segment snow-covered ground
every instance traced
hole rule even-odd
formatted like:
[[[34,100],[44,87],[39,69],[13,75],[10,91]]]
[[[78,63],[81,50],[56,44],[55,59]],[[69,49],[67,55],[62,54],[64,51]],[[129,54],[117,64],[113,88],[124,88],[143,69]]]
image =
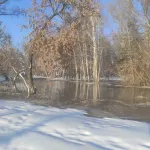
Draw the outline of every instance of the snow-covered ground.
[[[50,107],[37,106],[27,103],[23,102],[3,101],[1,99],[0,104],[0,150],[150,150],[150,124],[146,123],[118,119],[104,118],[99,119],[85,116],[86,112],[78,110],[70,109],[61,109]]]

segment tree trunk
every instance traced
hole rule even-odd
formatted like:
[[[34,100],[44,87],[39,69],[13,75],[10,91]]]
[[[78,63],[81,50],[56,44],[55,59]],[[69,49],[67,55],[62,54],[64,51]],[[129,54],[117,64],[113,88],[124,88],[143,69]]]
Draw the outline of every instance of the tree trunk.
[[[95,18],[91,17],[92,31],[92,36],[93,50],[93,80],[94,82],[98,82],[98,70],[97,72],[98,66],[98,60],[97,51],[96,36]]]
[[[33,69],[33,53],[30,52],[29,55],[29,71],[28,72],[29,84],[28,97],[34,94],[36,94],[36,89],[34,85],[33,78],[32,67]]]
[[[75,71],[75,76],[77,82],[79,79],[78,70],[77,59],[75,50],[73,48],[73,55],[74,59]]]

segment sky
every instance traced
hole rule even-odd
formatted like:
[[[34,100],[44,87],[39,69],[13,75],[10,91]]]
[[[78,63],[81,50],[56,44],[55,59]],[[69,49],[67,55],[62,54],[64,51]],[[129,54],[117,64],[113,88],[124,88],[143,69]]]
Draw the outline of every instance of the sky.
[[[6,32],[10,34],[12,37],[12,41],[14,46],[18,47],[22,44],[25,39],[25,38],[28,34],[27,30],[22,30],[21,26],[26,23],[26,19],[25,16],[0,16],[0,21],[2,21],[4,26],[5,26]],[[21,8],[29,8],[31,5],[31,0],[10,0],[10,2],[8,4],[10,8],[12,7],[13,9],[13,6]]]
[[[16,17],[12,16],[0,16],[0,21],[2,21],[4,26],[5,26],[7,33],[9,33],[12,37],[12,41],[14,46],[18,48],[21,48],[22,43],[25,41],[25,37],[28,35],[28,31],[25,29],[22,30],[21,25],[26,24],[26,18],[23,16]],[[31,0],[10,0],[9,5],[9,7],[18,6],[16,7],[25,8],[29,8],[31,5]],[[112,19],[108,19],[106,20],[105,21],[105,26],[104,33],[107,37],[113,30],[113,26],[109,25],[111,24],[110,20]],[[109,3],[111,3],[116,0],[100,0],[102,8],[103,8]],[[107,19],[108,18],[110,17],[106,11],[104,10],[103,12]]]

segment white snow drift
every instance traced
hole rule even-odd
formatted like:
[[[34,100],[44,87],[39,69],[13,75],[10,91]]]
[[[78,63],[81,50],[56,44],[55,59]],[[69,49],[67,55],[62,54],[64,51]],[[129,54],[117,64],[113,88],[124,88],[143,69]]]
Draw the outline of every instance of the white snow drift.
[[[0,150],[150,150],[150,124],[133,121],[114,119],[105,118],[99,119],[85,116],[86,112],[70,109],[65,109],[65,110],[49,107],[36,106],[28,103],[22,102],[0,101]]]

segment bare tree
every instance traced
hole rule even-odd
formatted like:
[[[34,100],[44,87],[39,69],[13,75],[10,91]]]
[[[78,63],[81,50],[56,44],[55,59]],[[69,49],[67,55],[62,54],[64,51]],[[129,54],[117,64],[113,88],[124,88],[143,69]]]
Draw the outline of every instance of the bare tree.
[[[29,64],[27,65],[24,58],[24,61],[22,58],[23,55],[19,55],[22,53],[17,52],[12,46],[11,42],[11,38],[9,35],[5,34],[5,33],[1,28],[0,33],[1,50],[0,53],[2,59],[0,60],[5,60],[5,61],[1,63],[1,70],[5,76],[11,76],[10,73],[11,72],[13,71],[14,73],[14,77],[11,78],[14,85],[17,91],[19,91],[17,88],[16,84],[16,80],[18,76],[23,80],[23,82],[27,88],[28,93],[28,97],[32,94],[34,94],[36,90],[35,89],[33,81],[32,72],[32,54],[29,60]],[[9,1],[10,0],[1,0],[0,3],[0,15],[6,16],[7,15],[15,15],[15,16],[20,14],[24,12],[18,8],[8,9],[7,4]],[[29,79],[29,84],[23,75],[21,74],[26,71],[30,72],[29,73],[30,78]]]
[[[76,76],[76,79],[89,80],[91,77],[95,82],[99,80],[100,64],[100,54],[101,56],[100,48],[98,45],[98,34],[101,34],[100,29],[101,19],[99,13],[99,4],[92,0],[78,1],[74,0],[70,1],[69,0],[59,1],[54,0],[48,1],[33,1],[33,5],[31,9],[28,10],[28,15],[30,19],[30,24],[29,28],[32,28],[33,31],[30,35],[31,40],[29,43],[32,45],[31,48],[34,53],[34,57],[36,61],[37,70],[41,70],[45,75],[49,76],[52,74],[65,74],[71,78]],[[61,20],[59,24],[54,20]],[[49,10],[51,10],[49,14],[45,13]],[[58,72],[65,72],[66,73],[60,73]]]
[[[118,67],[118,72],[119,76],[123,79],[124,83],[128,85],[149,85],[150,81],[149,71],[150,63],[149,58],[150,54],[149,49],[149,39],[150,41],[149,35],[150,31],[149,24],[149,1],[145,0],[138,0],[134,1],[132,0],[129,0],[125,1],[117,1],[118,5],[113,8],[111,6],[111,13],[118,26],[118,33],[115,34],[114,38],[114,42],[116,45],[117,53]],[[139,7],[140,4],[140,9]]]
[[[11,16],[9,15],[13,16],[17,16],[24,13],[25,12],[21,9],[17,7],[13,8],[9,8],[8,10],[9,1],[11,0],[0,0],[0,16]]]

